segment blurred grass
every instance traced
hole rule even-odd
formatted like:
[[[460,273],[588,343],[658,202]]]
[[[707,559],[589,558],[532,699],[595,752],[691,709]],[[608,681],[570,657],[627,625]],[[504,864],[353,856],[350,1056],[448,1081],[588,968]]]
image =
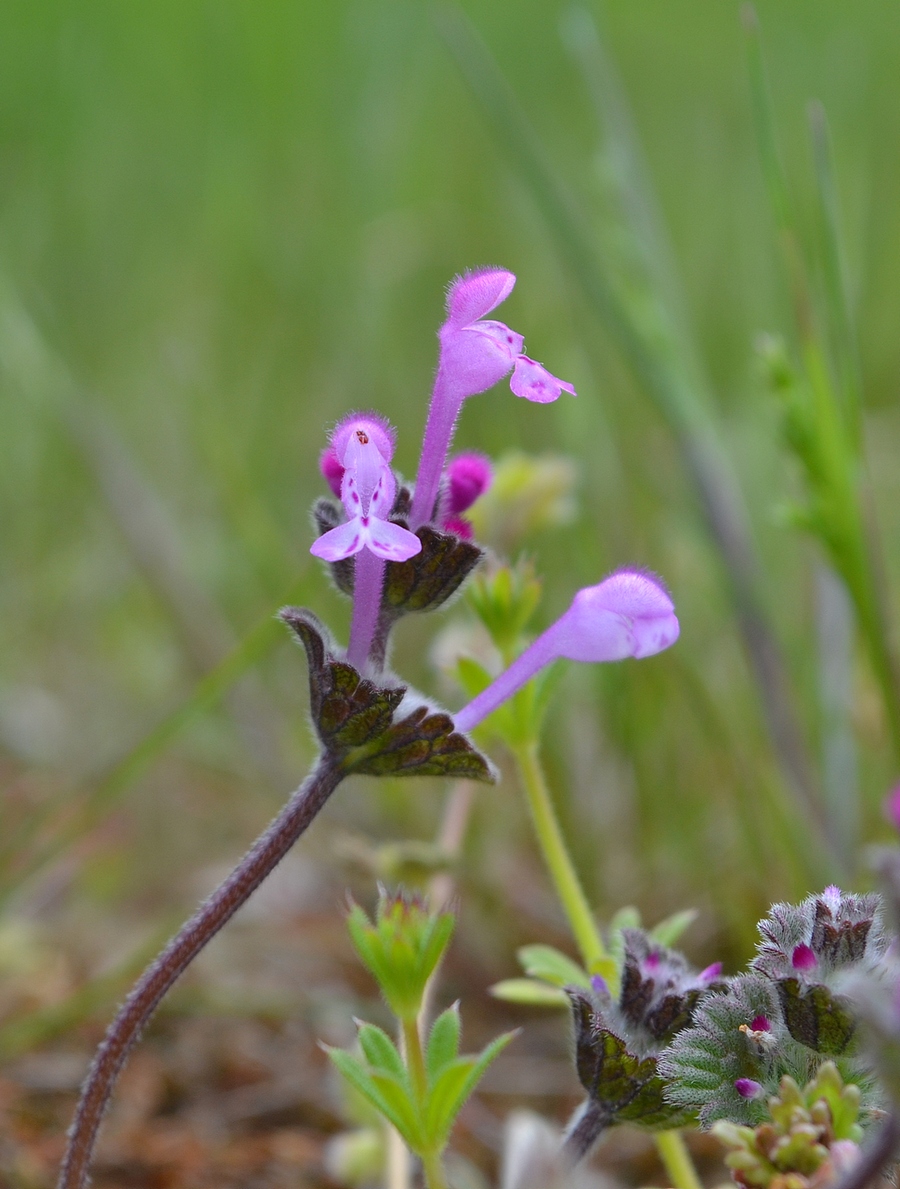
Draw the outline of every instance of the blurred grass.
[[[567,273],[532,198],[497,147],[424,5],[403,0],[323,5],[163,2],[150,6],[9,0],[0,50],[0,273],[150,492],[163,504],[189,579],[237,641],[274,612],[288,589],[344,634],[348,612],[309,560],[307,507],[320,488],[315,462],[328,424],[350,407],[377,406],[399,426],[398,466],[413,473],[435,358],[443,288],[454,272],[484,262],[513,268],[520,281],[501,316],[526,335],[530,352],[576,384],[579,400],[536,409],[500,390],[468,402],[458,446],[570,453],[582,473],[577,519],[527,542],[546,583],[545,620],[565,606],[573,589],[624,563],[647,565],[671,584],[684,628],[677,652],[647,664],[567,673],[547,755],[588,888],[606,914],[632,900],[649,920],[697,903],[719,948],[741,953],[767,900],[806,892],[813,868],[792,840],[809,828],[786,800],[730,602],[669,430]],[[800,480],[779,439],[778,411],[759,374],[752,347],[759,330],[786,332],[792,318],[756,143],[738,7],[713,0],[612,1],[602,10],[609,51],[624,82],[681,283],[677,312],[708,380],[717,430],[745,499],[760,558],[762,596],[784,654],[816,782],[828,730],[823,720],[815,622],[817,548],[777,522],[776,507],[796,497]],[[0,400],[0,775],[29,789],[0,807],[3,834],[109,763],[190,697],[200,671],[172,605],[121,533],[89,459],[58,412],[4,367]],[[805,104],[816,96],[829,114],[850,308],[858,328],[862,428],[892,591],[900,590],[896,298],[900,164],[888,149],[900,131],[900,13],[884,4],[759,4],[785,172],[796,198],[798,237],[828,284],[834,261],[822,252]],[[121,791],[129,863],[115,890],[123,904],[188,901],[183,867],[233,857],[274,805],[228,705],[211,705],[168,743],[177,787],[162,797],[149,771]],[[603,210],[591,100],[559,33],[563,4],[473,0],[463,7],[503,71],[564,185],[591,209]],[[895,774],[882,702],[864,650],[854,652],[850,721],[859,750],[860,837],[879,832],[878,802]],[[328,808],[332,819],[381,836],[431,835],[438,790],[358,784]],[[284,717],[273,723],[281,762],[299,780],[311,751],[303,726],[305,671],[286,641],[256,664],[261,696]],[[487,793],[471,861],[489,897],[493,857],[530,846],[510,798]],[[402,624],[394,667],[421,688],[437,689],[427,652],[435,621]],[[77,911],[77,883],[61,910]],[[175,822],[177,846],[159,849]]]

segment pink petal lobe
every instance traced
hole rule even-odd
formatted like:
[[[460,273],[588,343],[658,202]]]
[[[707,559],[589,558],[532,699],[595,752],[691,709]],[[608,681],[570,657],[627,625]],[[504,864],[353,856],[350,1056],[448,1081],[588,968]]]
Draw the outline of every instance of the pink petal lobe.
[[[499,269],[490,269],[462,275],[452,282],[448,291],[447,303],[448,321],[457,327],[464,327],[481,318],[503,302],[513,289],[516,279],[513,273]]]
[[[539,403],[548,403],[557,400],[563,390],[575,397],[576,393],[573,386],[555,377],[539,363],[524,355],[519,355],[509,386],[515,395]]]
[[[421,540],[413,533],[394,523],[372,517],[366,531],[366,544],[373,553],[387,561],[404,561],[420,552],[422,548]]]
[[[359,518],[353,518],[346,523],[328,531],[316,540],[310,548],[311,554],[329,562],[335,562],[354,555],[364,546],[364,534]]]

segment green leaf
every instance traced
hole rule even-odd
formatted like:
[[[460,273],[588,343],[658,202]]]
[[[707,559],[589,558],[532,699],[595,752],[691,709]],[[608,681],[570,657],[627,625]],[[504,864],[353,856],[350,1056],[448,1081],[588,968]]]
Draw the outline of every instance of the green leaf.
[[[513,1031],[500,1036],[488,1045],[477,1058],[471,1057],[459,1058],[444,1069],[428,1097],[424,1123],[425,1134],[430,1145],[438,1149],[443,1148],[460,1110],[491,1063],[518,1032]]]
[[[856,1021],[845,998],[833,994],[826,985],[817,984],[804,988],[797,978],[779,979],[776,984],[786,1024],[792,1037],[800,1043],[827,1057],[842,1055],[850,1046],[856,1030]]]
[[[675,913],[661,921],[649,931],[649,937],[663,945],[669,947],[673,946],[698,916],[698,909],[687,909]]]
[[[382,1116],[392,1123],[411,1146],[416,1130],[413,1117],[413,1128],[409,1126],[412,1107],[407,1097],[405,1109],[397,1102],[395,1093],[385,1095],[383,1085],[379,1084],[387,1080],[382,1076],[373,1076],[357,1058],[344,1050],[336,1048],[327,1048],[328,1056],[340,1073],[354,1089],[376,1108]]]
[[[559,988],[538,980],[527,978],[516,978],[499,981],[489,989],[491,995],[503,1001],[529,1006],[542,1006],[568,1009],[569,1001],[564,991]]]
[[[553,947],[545,945],[530,945],[519,948],[517,956],[526,973],[531,977],[541,979],[557,987],[563,987],[567,985],[590,987],[590,979],[584,969],[573,960]]]
[[[359,1026],[358,1039],[366,1060],[373,1070],[386,1073],[393,1077],[402,1085],[407,1086],[407,1072],[402,1059],[393,1041],[380,1027],[367,1023],[363,1023]]]
[[[458,1005],[454,1004],[440,1015],[434,1022],[427,1043],[425,1058],[429,1085],[435,1082],[444,1069],[457,1058],[460,1033],[460,1022]]]
[[[395,714],[406,694],[405,687],[379,687],[347,663],[332,655],[329,635],[315,616],[302,608],[286,607],[279,612],[280,619],[298,636],[307,653],[310,693],[310,712],[322,745],[328,756],[341,760],[344,773],[357,772],[376,776],[437,775],[493,782],[497,779],[488,761],[474,749],[467,738],[455,731],[451,715],[420,705],[404,718],[397,721]],[[451,535],[444,535],[451,544],[459,541]]]
[[[619,931],[625,928],[641,928],[641,918],[639,910],[634,906],[628,905],[621,908],[614,914],[609,924],[610,932]]]
[[[421,1156],[426,1146],[424,1139],[419,1109],[404,1086],[397,1083],[396,1079],[387,1074],[372,1072],[371,1079],[392,1112],[392,1117],[388,1116],[413,1151]]]
[[[477,696],[490,685],[492,678],[486,669],[478,662],[468,656],[460,656],[457,661],[457,677],[467,696],[471,699]]]

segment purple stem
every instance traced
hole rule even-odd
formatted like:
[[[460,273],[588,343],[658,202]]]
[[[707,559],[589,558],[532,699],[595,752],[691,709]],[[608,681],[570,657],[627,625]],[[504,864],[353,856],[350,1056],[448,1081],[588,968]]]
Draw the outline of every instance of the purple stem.
[[[453,716],[456,729],[465,732],[470,731],[505,701],[512,696],[543,667],[559,657],[559,653],[553,644],[556,623],[543,633],[502,673],[479,695]]]
[[[345,775],[340,764],[324,756],[227,879],[208,898],[140,977],[108,1030],[85,1081],[69,1136],[57,1189],[82,1189],[86,1185],[90,1162],[100,1122],[117,1079],[131,1049],[162,999],[196,956],[266,878],[310,824]]]
[[[452,441],[454,429],[464,398],[456,395],[447,383],[444,369],[439,367],[435,382],[425,430],[410,516],[410,529],[414,532],[423,524],[432,520],[446,458]]]
[[[574,1127],[566,1137],[563,1146],[563,1153],[572,1168],[579,1163],[588,1153],[604,1130],[608,1127],[610,1122],[609,1115],[604,1113],[595,1102],[589,1101]]]
[[[347,658],[350,664],[360,672],[364,672],[371,653],[380,611],[385,569],[385,561],[364,547],[355,558],[353,609]]]

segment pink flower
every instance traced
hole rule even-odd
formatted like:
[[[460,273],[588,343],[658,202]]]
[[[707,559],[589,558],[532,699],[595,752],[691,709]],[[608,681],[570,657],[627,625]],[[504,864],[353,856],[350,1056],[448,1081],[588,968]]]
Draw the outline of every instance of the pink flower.
[[[679,636],[679,625],[671,598],[657,579],[640,571],[622,570],[613,574],[597,585],[578,592],[568,610],[527,648],[491,685],[453,717],[458,730],[469,731],[516,692],[544,666],[559,658],[588,662],[605,662],[648,657],[673,645]]]
[[[332,435],[331,452],[326,451],[321,464],[326,477],[337,477],[336,462],[342,469],[340,495],[348,520],[325,533],[313,543],[309,552],[329,562],[343,560],[365,549],[387,561],[403,561],[420,552],[422,544],[414,534],[388,520],[396,495],[396,480],[389,465],[394,446],[393,435],[387,423],[373,414],[352,415],[339,424]]]
[[[435,512],[441,476],[457,418],[465,398],[486,391],[512,370],[511,389],[516,395],[535,402],[546,403],[557,399],[563,390],[575,396],[574,386],[555,377],[540,364],[523,354],[524,338],[504,324],[485,317],[508,296],[515,284],[516,277],[505,269],[489,269],[457,277],[450,287],[447,300],[447,318],[439,331],[440,347],[439,364],[425,434],[411,513],[411,524],[415,527],[432,520]]]

